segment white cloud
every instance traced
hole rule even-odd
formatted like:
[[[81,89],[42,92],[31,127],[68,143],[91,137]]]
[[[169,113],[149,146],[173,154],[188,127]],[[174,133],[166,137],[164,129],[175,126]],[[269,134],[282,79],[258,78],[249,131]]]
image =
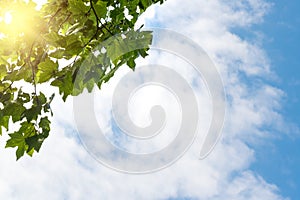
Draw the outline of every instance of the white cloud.
[[[198,138],[187,153],[177,162],[168,168],[153,174],[137,175],[122,174],[111,170],[101,165],[92,158],[76,140],[75,126],[72,114],[72,102],[70,98],[66,104],[56,99],[54,104],[55,118],[52,127],[52,133],[42,148],[41,153],[32,158],[24,158],[16,164],[12,150],[1,151],[0,162],[0,199],[134,199],[166,199],[172,197],[190,197],[196,199],[210,199],[214,200],[229,199],[248,199],[281,200],[280,192],[276,186],[268,183],[260,176],[248,170],[255,157],[255,150],[250,148],[247,144],[249,137],[254,144],[258,139],[268,137],[263,130],[264,126],[274,127],[277,121],[284,122],[278,111],[283,92],[265,83],[262,77],[272,77],[273,75],[263,50],[259,45],[242,39],[233,32],[233,28],[251,27],[252,24],[261,22],[269,7],[263,0],[224,1],[218,0],[207,1],[197,0],[192,0],[184,2],[179,0],[169,0],[164,5],[153,8],[148,17],[156,16],[154,19],[146,19],[148,25],[156,25],[183,33],[198,43],[205,50],[215,63],[222,76],[228,97],[227,111],[223,137],[209,157],[204,160],[198,160],[199,151],[204,135],[200,134]],[[188,65],[173,56],[153,52],[152,58],[161,58],[156,62],[176,68],[191,84],[195,78],[201,83],[197,91],[199,107],[201,111],[200,121],[202,125],[199,130],[201,134],[206,132],[211,115],[211,101],[202,81],[192,70],[184,68]],[[127,70],[123,69],[118,72],[113,80],[108,85],[104,85],[99,97],[96,108],[99,124],[109,130],[111,115],[110,110],[112,93],[117,81]],[[163,93],[150,94],[155,100],[164,97]],[[147,117],[143,120],[136,119],[137,123],[147,123]],[[140,104],[133,111],[142,116],[138,111]],[[151,105],[146,97],[146,104]],[[280,130],[282,125],[274,128]]]

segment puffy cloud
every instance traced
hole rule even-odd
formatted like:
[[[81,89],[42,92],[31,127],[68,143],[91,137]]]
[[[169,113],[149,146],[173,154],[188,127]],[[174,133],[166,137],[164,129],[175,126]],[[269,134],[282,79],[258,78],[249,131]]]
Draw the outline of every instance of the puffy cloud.
[[[199,135],[185,155],[174,164],[158,172],[140,175],[133,175],[117,172],[105,167],[95,160],[91,156],[79,142],[73,117],[72,98],[66,104],[59,100],[54,101],[55,116],[50,138],[46,141],[40,153],[32,158],[24,158],[16,164],[12,150],[1,151],[0,162],[0,199],[7,199],[108,199],[163,199],[184,197],[194,199],[253,199],[280,200],[284,199],[276,186],[266,182],[262,177],[249,170],[249,166],[255,159],[255,150],[247,145],[249,141],[255,143],[260,139],[272,134],[272,130],[280,130],[281,126],[276,127],[274,121],[284,123],[279,113],[282,91],[264,82],[264,77],[272,79],[273,75],[268,63],[268,59],[259,44],[243,39],[233,32],[234,28],[250,28],[253,24],[263,22],[263,17],[271,6],[262,0],[223,1],[217,0],[208,1],[192,0],[188,1],[170,0],[163,5],[152,8],[144,17],[147,26],[157,26],[177,31],[197,42],[209,55],[221,74],[227,95],[227,108],[222,139],[216,146],[213,152],[204,160],[199,160],[199,150],[211,119],[211,102],[209,94],[201,77],[192,70],[188,64],[177,57],[160,51],[151,51],[150,57],[145,61],[140,61],[140,65],[153,62],[171,67],[179,72],[191,85],[196,80],[197,84],[193,86],[201,113],[199,117],[200,124]],[[169,113],[168,109],[177,109],[175,100],[170,98],[162,91],[152,87],[133,98],[134,106],[129,107],[133,122],[139,125],[144,125],[151,122],[149,116],[145,116],[151,106],[159,102],[166,106],[166,112]],[[114,89],[119,80],[128,70],[123,68],[117,72],[113,80],[97,93],[95,111],[99,125],[103,130],[107,130],[108,137],[112,138],[114,129],[112,125],[111,100]],[[154,148],[169,141],[172,135],[157,140],[143,150]],[[144,144],[128,143],[126,147],[133,151],[141,151]],[[177,123],[176,114],[169,116],[171,121],[170,131]],[[267,134],[264,127],[269,127]],[[118,144],[125,145],[126,141]]]

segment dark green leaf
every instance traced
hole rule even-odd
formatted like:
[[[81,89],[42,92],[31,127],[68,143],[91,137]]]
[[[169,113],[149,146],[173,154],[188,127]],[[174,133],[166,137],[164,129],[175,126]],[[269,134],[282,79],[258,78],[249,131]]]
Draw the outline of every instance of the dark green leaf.
[[[26,117],[27,121],[30,122],[33,120],[36,120],[39,115],[41,114],[42,106],[40,105],[33,105],[31,108],[24,111],[23,116]]]
[[[50,84],[53,86],[55,86],[59,88],[59,93],[63,95],[63,100],[65,101],[68,95],[72,94],[73,89],[72,76],[70,71],[69,73],[67,73],[63,76],[56,79]]]
[[[36,136],[30,137],[25,139],[26,143],[28,146],[28,152],[32,151],[33,149],[37,152],[39,152],[40,149],[44,140],[43,136],[39,135],[34,135]]]
[[[24,155],[25,151],[25,144],[24,143],[20,145],[19,145],[17,149],[16,154],[17,160],[18,160]]]
[[[7,105],[6,105],[3,110],[3,116],[12,116],[12,118],[13,122],[17,122],[17,121],[21,120],[23,112],[27,109],[21,104],[15,103],[11,103]]]

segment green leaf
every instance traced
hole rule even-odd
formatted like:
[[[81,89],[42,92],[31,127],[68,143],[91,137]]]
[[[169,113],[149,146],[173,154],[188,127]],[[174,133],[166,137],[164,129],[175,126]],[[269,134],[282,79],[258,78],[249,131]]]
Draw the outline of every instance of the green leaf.
[[[65,101],[68,96],[68,95],[72,94],[73,89],[72,76],[70,71],[63,76],[57,78],[50,84],[53,86],[55,86],[59,88],[59,93],[63,95],[63,100]]]
[[[38,98],[38,102],[36,102],[40,105],[44,105],[47,101],[47,100],[44,94],[42,93],[41,93],[36,97]]]
[[[19,146],[18,147],[16,153],[16,155],[17,159],[15,160],[18,160],[24,155],[25,151],[25,144],[24,143]]]
[[[48,58],[46,60],[38,65],[38,70],[36,74],[37,81],[38,83],[42,83],[48,81],[50,79],[51,79],[58,69],[58,63],[53,62],[53,61]]]
[[[27,154],[31,157],[32,157],[34,153],[34,150],[36,149],[33,148],[32,147],[30,151],[28,147]]]
[[[31,99],[29,94],[25,93],[21,90],[19,90],[18,95],[18,100],[17,101],[19,102],[26,103],[30,101]]]
[[[68,3],[69,3],[69,7],[68,7],[71,12],[75,14],[78,14],[83,15],[87,13],[89,9],[90,8],[86,6],[82,0],[69,0]]]
[[[66,54],[64,49],[56,49],[55,51],[49,54],[49,56],[53,58],[60,59],[64,58]]]
[[[44,117],[40,120],[39,127],[42,128],[43,132],[49,132],[50,130],[50,123],[51,123],[48,118],[49,117]]]
[[[138,51],[140,55],[144,58],[149,55],[148,54],[146,51],[149,49],[139,49]]]
[[[8,130],[9,122],[9,118],[11,117],[7,116],[4,116],[0,117],[0,126],[4,126],[3,127],[7,129],[5,130]]]
[[[0,80],[2,80],[2,79],[7,73],[6,65],[2,64],[0,66]]]
[[[13,132],[15,133],[9,134],[10,138],[7,142],[5,148],[11,147],[15,147],[19,146],[23,144],[25,140],[22,134],[18,132]]]
[[[136,59],[130,59],[127,61],[127,65],[132,69],[134,69],[136,65],[135,60]]]
[[[18,70],[14,70],[14,71],[7,73],[7,75],[5,76],[3,80],[6,81],[7,80],[14,81],[18,81],[22,79],[22,77],[20,76],[18,76],[19,71]]]
[[[109,78],[112,78],[114,74],[117,70],[119,67],[116,67],[114,68],[105,75],[103,76],[101,80],[105,81],[103,82],[107,82],[111,79]]]
[[[43,137],[39,135],[34,135],[36,136],[30,137],[25,139],[27,146],[28,144],[28,148],[27,152],[29,152],[33,150],[36,150],[34,151],[39,152],[40,149],[44,140],[44,138]]]
[[[18,132],[22,134],[24,138],[30,137],[36,135],[36,132],[35,127],[33,123],[31,123],[24,121],[26,122],[21,123],[21,127]]]
[[[3,115],[6,116],[12,116],[13,123],[14,122],[16,122],[22,119],[22,115],[23,113],[26,109],[23,105],[16,103],[11,103],[7,105],[6,105],[3,110]]]
[[[102,1],[97,1],[97,2],[94,6],[96,12],[99,19],[101,18],[105,18],[107,11],[107,3]]]
[[[20,70],[17,71],[17,77],[18,77],[25,80],[27,82],[31,82],[32,80],[32,69],[26,66],[22,66]]]
[[[10,93],[2,94],[4,93],[0,93],[0,97],[1,103],[5,103],[11,100],[12,100],[13,96],[14,95]]]
[[[82,50],[82,43],[80,41],[76,40],[77,41],[74,41],[67,46],[66,49],[65,53],[68,55],[76,55],[82,52],[83,48]]]
[[[26,116],[27,122],[31,122],[32,120],[36,120],[41,113],[42,107],[41,105],[33,105],[31,108],[24,111],[22,117],[24,116],[25,118]]]
[[[150,6],[152,3],[152,1],[150,0],[141,0],[142,5],[146,8]]]
[[[60,35],[56,32],[53,31],[49,32],[50,33],[44,35],[45,40],[50,44],[56,46],[59,44],[59,41],[63,40],[63,36]]]

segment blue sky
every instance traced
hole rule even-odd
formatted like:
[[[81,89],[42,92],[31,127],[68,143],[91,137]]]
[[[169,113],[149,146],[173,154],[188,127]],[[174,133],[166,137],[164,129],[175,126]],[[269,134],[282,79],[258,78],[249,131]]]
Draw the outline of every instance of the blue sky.
[[[185,62],[176,56],[163,52],[151,51],[148,59],[139,61],[137,65],[158,64],[168,66],[188,81],[193,87],[201,113],[199,115],[200,126],[198,136],[189,150],[174,164],[165,169],[152,174],[134,175],[118,172],[99,164],[86,150],[78,140],[77,127],[74,118],[74,111],[72,99],[68,99],[66,103],[56,97],[52,106],[55,114],[52,125],[52,132],[39,153],[32,158],[26,157],[15,163],[15,151],[11,149],[0,150],[0,199],[43,199],[47,200],[74,199],[150,199],[185,199],[222,200],[234,199],[243,200],[295,200],[299,198],[300,175],[299,171],[300,161],[298,153],[300,144],[299,121],[300,111],[299,100],[300,82],[298,61],[300,49],[299,35],[300,17],[299,11],[300,3],[295,0],[288,1],[242,0],[225,1],[221,0],[191,0],[183,2],[182,0],[168,0],[165,4],[148,10],[140,21],[148,27],[157,26],[181,33],[200,45],[207,53],[215,64],[222,78],[227,95],[227,110],[222,137],[212,153],[204,160],[199,160],[198,157],[203,137],[209,126],[211,114],[209,94],[201,77]],[[166,132],[174,133],[173,129],[179,125],[174,109],[178,108],[175,100],[152,87],[134,98],[134,105],[129,106],[132,121],[139,125],[149,123],[149,109],[159,101],[171,117]],[[112,114],[111,102],[117,83],[129,71],[126,67],[120,69],[109,83],[104,85],[101,91],[96,94],[94,111],[99,127],[110,136],[121,133],[116,129]],[[159,137],[152,143],[142,143],[143,151],[159,147],[170,138]],[[89,117],[84,118],[81,123],[88,133],[94,134]],[[126,147],[133,151],[139,150],[139,143],[133,145],[126,140]],[[5,144],[5,135],[0,139],[1,149]],[[125,141],[111,141],[120,147]],[[49,94],[56,90],[47,87]]]
[[[246,27],[234,27],[230,29],[241,38],[251,41],[257,41],[266,54],[270,63],[271,69],[276,75],[272,77],[265,77],[265,81],[278,88],[284,92],[284,96],[281,100],[281,107],[280,112],[286,121],[286,127],[279,131],[266,126],[265,129],[270,129],[278,134],[272,139],[263,142],[258,145],[254,145],[256,157],[250,168],[265,178],[266,181],[276,184],[279,188],[282,194],[293,199],[297,199],[300,195],[300,179],[299,181],[300,173],[299,169],[300,163],[299,151],[300,139],[299,128],[300,124],[300,64],[299,60],[300,56],[300,42],[299,38],[300,34],[300,2],[296,0],[284,1],[273,0],[266,2],[270,3],[270,8],[266,13],[261,23],[254,24]],[[247,76],[245,82],[250,85],[253,80]]]
[[[299,11],[300,7],[300,2],[296,0],[288,1],[272,1],[274,4],[269,14],[266,15],[264,23],[255,27],[265,35],[262,44],[266,51],[277,74],[279,79],[272,83],[284,91],[286,95],[283,101],[283,107],[282,112],[285,118],[299,127],[300,123],[300,64],[299,60],[300,56],[300,15]],[[299,168],[300,164],[299,149],[300,142],[299,133],[292,131],[287,131],[287,135],[283,135],[262,147],[257,152],[257,160],[253,166],[254,170],[263,175],[265,179],[278,185],[284,195],[291,197],[291,199],[298,199],[300,195],[300,173]]]

